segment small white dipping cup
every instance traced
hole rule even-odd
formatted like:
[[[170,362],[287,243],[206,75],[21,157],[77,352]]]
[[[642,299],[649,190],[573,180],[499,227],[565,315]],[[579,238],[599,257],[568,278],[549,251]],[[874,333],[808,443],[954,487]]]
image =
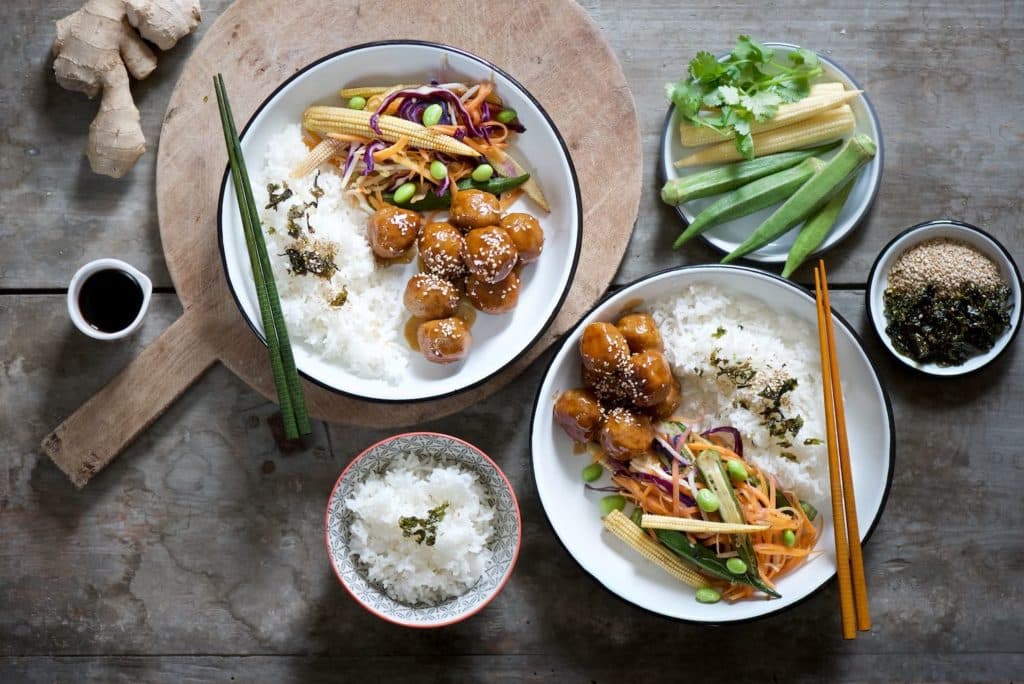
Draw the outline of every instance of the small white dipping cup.
[[[152,292],[152,282],[148,276],[126,262],[112,258],[103,258],[88,263],[79,268],[72,278],[68,287],[67,302],[68,311],[74,325],[84,334],[92,338],[106,341],[124,338],[136,331],[141,324],[150,303]],[[139,312],[133,321],[123,329],[115,332],[103,332],[93,327],[85,320],[79,305],[79,297],[82,286],[89,277],[95,273],[104,270],[119,270],[132,276],[142,289],[143,299]]]

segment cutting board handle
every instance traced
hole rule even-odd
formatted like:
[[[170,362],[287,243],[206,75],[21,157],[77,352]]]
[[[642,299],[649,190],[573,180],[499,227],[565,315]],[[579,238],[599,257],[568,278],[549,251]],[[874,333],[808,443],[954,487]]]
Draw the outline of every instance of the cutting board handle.
[[[217,358],[216,348],[204,339],[200,312],[194,307],[188,309],[120,373],[42,440],[42,449],[71,480],[80,489],[86,484],[146,428],[212,365]]]

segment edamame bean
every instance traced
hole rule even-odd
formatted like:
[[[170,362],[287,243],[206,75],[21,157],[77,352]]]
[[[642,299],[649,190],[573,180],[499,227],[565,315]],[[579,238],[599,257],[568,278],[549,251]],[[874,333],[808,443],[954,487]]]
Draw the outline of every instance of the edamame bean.
[[[503,124],[507,124],[511,122],[517,118],[517,112],[513,109],[508,108],[501,110],[497,116],[497,120]]]
[[[717,496],[709,489],[704,488],[698,491],[696,499],[700,509],[705,512],[714,512],[718,510],[719,506],[719,501]]]
[[[585,482],[593,482],[600,478],[604,468],[598,463],[591,463],[591,464],[582,469],[582,477]]]
[[[435,103],[430,105],[423,111],[422,118],[422,124],[425,126],[432,126],[436,125],[440,122],[443,112],[441,105]]]
[[[793,530],[788,529],[783,532],[782,539],[785,546],[789,547],[793,547],[796,542],[796,535]]]
[[[742,463],[734,460],[729,460],[726,467],[727,472],[731,479],[738,481],[745,481],[748,477],[748,472]]]
[[[635,507],[632,512],[630,518],[631,520],[636,526],[641,527],[643,511],[640,507]]]
[[[607,515],[616,510],[622,511],[626,504],[626,500],[624,496],[620,495],[610,495],[602,498],[599,503],[602,517]]]
[[[365,98],[361,96],[355,96],[350,98],[348,102],[348,108],[355,110],[362,110],[366,107],[367,102]]]
[[[396,204],[404,204],[410,201],[414,195],[417,189],[416,183],[408,182],[398,187],[395,191],[393,197]]]
[[[438,160],[434,160],[430,166],[430,173],[433,178],[439,180],[444,179],[447,175],[447,168],[445,164]]]
[[[710,604],[716,603],[721,600],[721,596],[720,592],[713,588],[709,587],[704,587],[696,590],[696,600],[701,603]]]
[[[481,164],[474,169],[471,175],[473,181],[480,182],[487,182],[492,176],[494,171],[492,166],[488,164]]]
[[[748,570],[747,565],[743,560],[738,557],[731,557],[726,562],[726,566],[729,572],[738,575],[745,573]]]

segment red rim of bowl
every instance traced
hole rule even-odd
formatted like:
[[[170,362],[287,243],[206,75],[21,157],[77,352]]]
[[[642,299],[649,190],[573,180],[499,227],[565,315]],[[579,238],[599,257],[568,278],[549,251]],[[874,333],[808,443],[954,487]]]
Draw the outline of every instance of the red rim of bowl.
[[[363,450],[347,465],[337,479],[330,493],[324,520],[324,537],[332,570],[342,586],[355,602],[368,612],[388,622],[405,627],[427,629],[443,627],[460,622],[478,613],[491,603],[501,592],[509,580],[517,562],[522,540],[522,523],[519,503],[513,487],[504,473],[492,459],[480,449],[466,441],[447,434],[427,431],[417,431],[394,435],[382,439]],[[443,622],[422,624],[400,620],[372,608],[357,595],[342,577],[336,565],[329,542],[330,502],[334,499],[343,480],[351,468],[371,451],[384,444],[397,440],[416,436],[426,436],[439,438],[459,443],[477,453],[494,469],[506,486],[513,500],[516,522],[516,539],[514,552],[507,571],[501,581],[491,594],[477,606],[467,612]]]

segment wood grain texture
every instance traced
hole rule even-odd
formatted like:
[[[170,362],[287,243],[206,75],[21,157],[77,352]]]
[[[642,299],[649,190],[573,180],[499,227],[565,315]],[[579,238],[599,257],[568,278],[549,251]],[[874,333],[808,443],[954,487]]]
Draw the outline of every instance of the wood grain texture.
[[[163,248],[178,294],[186,305],[211,292],[229,299],[217,247],[216,218],[218,194],[226,163],[226,152],[209,143],[221,135],[212,88],[212,74],[223,71],[226,82],[248,84],[231,97],[236,119],[243,123],[283,80],[310,62],[348,45],[397,37],[437,41],[466,49],[507,69],[547,109],[567,144],[577,172],[583,203],[583,233],[580,267],[561,311],[544,335],[514,364],[480,386],[450,398],[412,404],[383,404],[347,398],[306,382],[305,386],[311,416],[334,422],[396,427],[455,412],[475,403],[513,379],[593,305],[610,284],[629,239],[638,209],[641,160],[638,125],[632,100],[617,61],[586,14],[573,2],[518,2],[514,21],[471,0],[444,0],[423,11],[397,13],[387,3],[293,1],[286,13],[280,0],[238,0],[214,24],[193,53],[170,100],[161,135],[157,184]],[[225,365],[270,398],[274,391],[264,349],[236,311],[223,313],[233,324],[218,352]],[[580,81],[580,73],[602,74],[599,81]],[[607,183],[607,168],[617,168],[616,184]]]

